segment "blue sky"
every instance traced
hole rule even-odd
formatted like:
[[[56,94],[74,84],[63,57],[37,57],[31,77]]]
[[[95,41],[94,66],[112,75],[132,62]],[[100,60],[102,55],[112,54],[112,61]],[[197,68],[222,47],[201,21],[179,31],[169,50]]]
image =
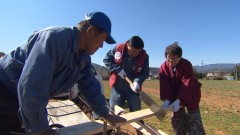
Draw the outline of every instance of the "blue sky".
[[[228,63],[240,63],[240,57],[239,53],[240,49],[240,0],[37,0],[2,0],[0,6],[0,51],[7,53],[23,43],[33,31],[50,26],[76,26],[79,21],[83,20],[85,14],[94,11],[101,11],[106,13],[112,21],[112,35],[118,43],[123,43],[135,34],[139,36],[144,40],[146,52],[149,54],[151,67],[158,67],[165,61],[164,52],[166,46],[176,41],[178,41],[183,50],[183,57],[191,61],[194,66],[203,64]],[[103,48],[99,49],[92,57],[92,62],[103,65],[102,61],[108,51],[116,45],[109,45],[105,43]]]

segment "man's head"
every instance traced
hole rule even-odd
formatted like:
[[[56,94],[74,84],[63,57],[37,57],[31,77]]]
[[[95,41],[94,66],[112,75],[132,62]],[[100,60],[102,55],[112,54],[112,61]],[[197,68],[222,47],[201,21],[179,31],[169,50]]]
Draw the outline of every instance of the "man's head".
[[[127,45],[128,53],[130,57],[134,57],[138,56],[143,49],[144,47],[144,43],[142,39],[138,36],[133,36],[132,38],[127,41]]]
[[[78,27],[81,32],[80,36],[85,39],[82,39],[79,41],[83,43],[80,43],[80,48],[87,51],[90,55],[94,54],[98,49],[103,47],[103,43],[104,41],[109,44],[113,44],[117,42],[112,38],[111,33],[111,22],[107,15],[101,12],[93,12],[86,15],[83,21],[81,21],[78,25]]]
[[[178,47],[178,42],[174,42],[174,43],[166,47],[165,53],[165,57],[168,63],[173,67],[175,67],[178,63],[180,60],[182,56],[182,49],[179,45]]]
[[[89,20],[89,23],[93,26],[95,26],[104,31],[108,34],[108,36],[106,40],[104,41],[109,44],[113,44],[116,43],[116,42],[111,35],[111,27],[112,25],[110,20],[107,15],[101,12],[93,12],[91,13],[90,13],[85,16],[85,20]]]
[[[5,54],[4,52],[0,52],[0,58],[6,55]]]

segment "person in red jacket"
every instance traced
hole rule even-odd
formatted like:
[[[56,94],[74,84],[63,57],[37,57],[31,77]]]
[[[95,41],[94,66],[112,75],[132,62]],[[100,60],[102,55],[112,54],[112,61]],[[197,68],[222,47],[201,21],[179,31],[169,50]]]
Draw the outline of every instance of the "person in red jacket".
[[[144,43],[142,39],[138,36],[132,36],[129,40],[124,43],[119,44],[108,52],[105,57],[103,61],[106,67],[111,70],[110,75],[110,86],[112,90],[109,101],[110,109],[114,111],[114,106],[117,105],[123,108],[127,100],[130,112],[141,110],[141,101],[139,97],[139,94],[141,90],[141,87],[143,83],[149,75],[149,57],[145,50],[144,49]],[[127,77],[134,83],[130,86],[128,82],[124,78]]]
[[[203,125],[201,118],[199,106],[201,95],[201,88],[200,90],[202,84],[194,77],[193,72],[193,68],[191,62],[186,59],[182,58],[182,49],[176,42],[166,47],[165,53],[166,61],[161,65],[159,73],[160,91],[160,99],[164,101],[163,106],[164,108],[171,107],[173,111],[173,115],[171,119],[174,132],[177,135],[186,135],[188,132],[188,135],[204,135],[205,133]],[[186,111],[187,108],[187,113]]]

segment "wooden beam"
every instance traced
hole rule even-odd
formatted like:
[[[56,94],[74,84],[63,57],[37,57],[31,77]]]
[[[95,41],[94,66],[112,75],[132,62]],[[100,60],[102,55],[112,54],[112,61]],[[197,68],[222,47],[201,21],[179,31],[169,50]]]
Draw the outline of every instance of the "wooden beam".
[[[130,125],[137,129],[143,133],[145,134],[143,135],[152,135],[154,134],[147,130],[147,129],[144,125],[139,122],[133,122],[131,123],[130,124]],[[158,129],[157,132],[162,135],[168,135],[166,133],[161,130]]]
[[[154,128],[155,130],[156,131],[155,133],[149,130],[149,128],[141,123],[142,122],[137,121],[135,122],[133,122],[129,124],[143,133],[143,134],[147,135],[151,135],[156,134],[156,132],[157,132],[162,135],[167,135],[167,134],[160,130],[158,130]],[[118,114],[119,112],[124,110],[124,109],[118,106],[115,106],[115,113]],[[147,124],[150,126],[152,125]]]
[[[145,110],[134,111],[136,112],[131,112],[124,114],[121,115],[121,117],[125,118],[127,121],[126,125],[128,123],[130,123],[144,119],[149,117],[154,116],[154,112],[153,112],[149,109],[143,109]],[[117,127],[124,125],[125,124],[120,123],[117,123],[116,126]]]
[[[90,135],[98,133],[103,132],[103,125],[104,127],[103,121],[99,120],[95,121],[93,121],[80,124],[71,126],[58,129],[57,128],[57,132],[61,135]],[[116,127],[124,126],[123,125],[137,121],[153,116],[155,114],[149,109],[145,109],[143,110],[132,112],[125,114],[124,114],[120,116],[124,118],[128,121],[125,123],[118,123],[117,122]],[[107,130],[114,128],[108,124],[107,126]]]
[[[103,122],[97,121],[91,121],[93,122],[89,122],[76,125],[71,126],[58,129],[57,128],[57,132],[61,135],[90,135],[98,133],[103,132]],[[107,125],[107,129],[111,129],[111,126],[109,125]]]

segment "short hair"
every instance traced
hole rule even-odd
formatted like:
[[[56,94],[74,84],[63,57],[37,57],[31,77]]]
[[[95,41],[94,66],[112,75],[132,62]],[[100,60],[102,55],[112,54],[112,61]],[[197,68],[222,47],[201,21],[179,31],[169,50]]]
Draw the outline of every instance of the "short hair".
[[[165,57],[167,57],[167,54],[177,55],[180,59],[182,56],[182,49],[178,44],[178,42],[174,42],[173,44],[167,46],[165,52]]]
[[[103,32],[104,30],[96,26],[94,26],[91,24],[89,20],[84,20],[78,23],[78,29],[81,31],[85,31],[90,27],[92,26],[96,29],[94,30],[97,30],[99,32]]]
[[[5,54],[4,52],[0,52],[0,58],[6,55]]]
[[[138,36],[132,36],[134,37],[130,37],[132,38],[127,41],[132,47],[139,49],[143,49],[144,47],[144,43],[142,39]]]
[[[78,29],[81,31],[86,31],[91,25],[89,21],[88,20],[84,20],[78,23]]]

